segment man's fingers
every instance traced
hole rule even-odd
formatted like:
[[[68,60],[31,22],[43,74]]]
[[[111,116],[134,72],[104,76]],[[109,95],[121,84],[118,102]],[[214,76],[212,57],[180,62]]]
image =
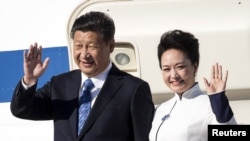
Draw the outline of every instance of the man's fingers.
[[[48,57],[44,60],[43,67],[45,69],[46,69],[49,63],[49,57]]]
[[[28,59],[27,55],[27,51],[25,50],[24,49],[23,54],[24,61],[25,63]]]

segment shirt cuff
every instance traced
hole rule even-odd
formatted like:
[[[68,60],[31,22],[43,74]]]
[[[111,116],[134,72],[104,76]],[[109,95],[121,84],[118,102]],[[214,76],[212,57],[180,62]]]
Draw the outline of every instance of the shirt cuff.
[[[26,85],[24,81],[24,80],[23,78],[21,82],[23,87],[25,90],[26,90],[31,87],[35,85],[36,83],[32,85]]]

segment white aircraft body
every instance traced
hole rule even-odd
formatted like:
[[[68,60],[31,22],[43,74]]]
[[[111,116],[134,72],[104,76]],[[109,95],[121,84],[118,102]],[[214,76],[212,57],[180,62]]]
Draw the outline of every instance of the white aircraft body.
[[[155,104],[157,105],[170,98],[173,94],[165,85],[162,78],[157,58],[157,46],[162,33],[169,30],[178,29],[191,32],[199,39],[200,45],[200,66],[197,76],[197,80],[205,91],[202,79],[204,77],[210,78],[210,66],[217,62],[223,65],[223,69],[229,71],[229,76],[226,91],[236,118],[240,124],[250,124],[250,13],[250,0],[174,0],[44,0],[40,1],[28,0],[9,0],[0,2],[0,34],[1,38],[0,47],[0,64],[1,68],[0,79],[0,141],[14,141],[18,140],[25,141],[53,141],[53,121],[33,121],[20,119],[13,116],[10,111],[10,104],[12,95],[17,82],[23,77],[23,50],[28,49],[30,44],[37,42],[43,46],[43,58],[50,57],[50,64],[44,75],[39,80],[38,87],[40,87],[54,75],[72,70],[77,68],[73,61],[71,54],[72,43],[69,37],[69,32],[73,22],[79,15],[89,11],[101,11],[107,13],[114,19],[116,26],[116,47],[111,57],[112,61],[121,69],[145,80],[149,82]]]

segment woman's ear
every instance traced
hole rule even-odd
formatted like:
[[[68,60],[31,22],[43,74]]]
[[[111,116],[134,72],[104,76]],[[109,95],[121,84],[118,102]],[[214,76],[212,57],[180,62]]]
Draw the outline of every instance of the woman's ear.
[[[192,66],[194,66],[194,76],[196,76],[198,69],[198,64],[196,63]]]

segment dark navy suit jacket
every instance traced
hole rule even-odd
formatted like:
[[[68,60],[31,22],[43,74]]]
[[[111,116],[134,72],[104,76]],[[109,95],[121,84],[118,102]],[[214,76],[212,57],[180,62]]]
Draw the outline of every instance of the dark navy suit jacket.
[[[83,129],[80,135],[77,135],[78,113],[78,99],[81,82],[81,70],[75,70],[52,77],[50,81],[42,87],[36,90],[36,85],[26,90],[23,87],[20,80],[17,85],[14,92],[11,104],[11,110],[14,116],[24,119],[37,120],[54,120],[54,141],[149,141],[148,137],[151,127],[151,123],[153,119],[154,109],[150,88],[148,83],[129,74],[119,70],[113,65],[103,86],[93,106]]]

